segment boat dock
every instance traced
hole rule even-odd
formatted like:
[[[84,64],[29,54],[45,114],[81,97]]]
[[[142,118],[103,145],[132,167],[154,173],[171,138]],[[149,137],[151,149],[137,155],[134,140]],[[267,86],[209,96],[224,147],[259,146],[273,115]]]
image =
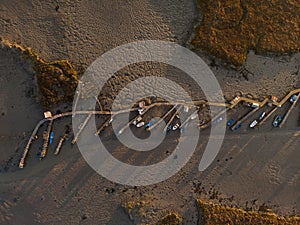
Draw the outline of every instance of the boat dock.
[[[271,115],[273,115],[278,108],[276,105],[259,123],[258,122],[258,126],[262,125],[265,121],[271,117]]]
[[[261,125],[280,107],[289,100],[293,95],[297,95],[297,100],[293,102],[280,125],[281,128],[285,123],[290,113],[297,103],[300,97],[300,88],[298,88],[289,92],[281,101],[273,101],[273,99],[265,98],[262,102],[254,99],[241,96],[237,96],[229,103],[208,102],[204,100],[199,100],[191,102],[177,101],[172,103],[168,102],[156,102],[143,107],[143,111],[139,115],[124,126],[119,132],[122,132],[129,127],[138,116],[143,116],[148,111],[155,106],[172,106],[172,108],[158,121],[159,123],[174,111],[177,106],[178,108],[173,114],[165,126],[164,133],[170,125],[171,125],[179,111],[184,106],[189,107],[194,106],[199,111],[203,106],[210,105],[226,107],[222,111],[204,125],[199,125],[200,129],[205,129],[215,120],[224,114],[228,110],[230,110],[237,106],[239,103],[243,102],[258,106],[244,116],[230,128],[233,129],[256,112],[257,110],[266,105],[275,106],[257,125]],[[92,115],[107,115],[113,118],[119,114],[138,110],[140,108],[135,108],[121,109],[118,111],[113,112],[109,111],[103,111],[100,103],[98,99],[96,99],[98,106],[99,104],[100,111],[95,110],[93,111],[74,111],[61,113],[42,120],[38,122],[31,135],[25,148],[19,164],[19,168],[24,168],[26,158],[29,153],[30,148],[41,125],[48,121],[49,121],[48,127],[46,132],[43,146],[41,154],[41,158],[46,157],[52,124],[56,119],[68,116],[83,115],[87,115],[87,117],[72,141],[72,144],[75,144],[80,134],[85,127]],[[111,123],[111,119],[109,119],[99,128],[95,135],[99,135],[101,131]],[[57,146],[55,153],[59,153],[60,149],[65,138],[61,137]],[[189,121],[190,117],[183,122],[181,126],[182,126]],[[153,129],[158,123],[149,128],[149,130]]]
[[[40,159],[42,159],[46,156],[48,149],[49,141],[50,137],[50,133],[52,129],[53,120],[50,120],[49,124],[48,125],[47,129],[43,136],[44,142],[41,153],[40,154]]]
[[[113,116],[110,117],[112,118],[107,119],[106,122],[103,123],[100,128],[96,131],[95,136],[98,136],[102,131],[103,130],[112,122],[113,118]]]
[[[54,155],[58,155],[62,147],[63,143],[64,142],[66,138],[64,134],[63,136],[61,136],[58,144],[54,153]]]
[[[298,101],[300,96],[300,94],[298,94],[296,99],[291,105],[289,109],[285,115],[284,115],[283,119],[279,125],[280,128],[284,125],[289,116],[291,112],[294,108]]]
[[[155,123],[151,126],[147,128],[147,131],[150,131],[160,124],[169,114],[170,116],[170,114],[178,105],[179,104],[175,104],[167,113],[165,113],[163,117],[162,117]]]
[[[48,119],[44,119],[42,120],[38,123],[33,131],[31,136],[25,148],[19,164],[19,168],[23,168],[25,165],[25,161],[27,156],[29,152],[30,147],[35,138],[36,135],[38,130],[39,130],[40,126],[47,121],[48,121]]]
[[[255,112],[259,110],[259,107],[253,109],[252,110],[242,117],[232,126],[231,127],[230,129],[232,130],[236,130],[239,125],[243,123],[246,119],[253,115]]]
[[[82,124],[79,130],[75,135],[71,143],[74,144],[75,144],[78,139],[80,134],[81,134],[82,131],[85,127],[92,115],[93,114],[89,114],[85,120]]]
[[[172,116],[170,119],[167,123],[163,130],[164,134],[166,132],[168,128],[171,124],[180,111],[183,107],[183,105],[180,105],[176,111]]]

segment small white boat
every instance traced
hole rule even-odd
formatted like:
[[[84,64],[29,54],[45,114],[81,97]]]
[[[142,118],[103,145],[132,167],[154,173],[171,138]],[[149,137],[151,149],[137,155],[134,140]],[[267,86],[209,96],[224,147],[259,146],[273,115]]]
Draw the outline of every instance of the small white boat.
[[[218,117],[220,118],[216,119],[216,121],[214,122],[219,123],[224,119],[222,117]]]
[[[185,113],[189,112],[189,107],[188,106],[184,106],[184,112],[187,112]]]
[[[136,127],[139,128],[145,125],[145,123],[143,122],[141,122],[137,124]]]
[[[250,128],[254,128],[258,123],[258,122],[259,121],[255,120],[250,124]]]
[[[290,99],[290,102],[293,103],[297,100],[297,95],[293,95]]]
[[[265,117],[266,113],[267,112],[264,112],[260,115],[259,120],[261,120]]]
[[[197,112],[194,112],[191,116],[191,120],[193,120],[197,118]]]
[[[143,108],[139,108],[138,111],[140,115],[142,115],[145,109]]]
[[[136,124],[142,120],[142,119],[141,115],[140,117],[139,115],[132,123],[134,125],[138,125]]]
[[[178,129],[180,125],[178,124],[180,123],[176,123],[173,127],[172,130],[174,130]]]

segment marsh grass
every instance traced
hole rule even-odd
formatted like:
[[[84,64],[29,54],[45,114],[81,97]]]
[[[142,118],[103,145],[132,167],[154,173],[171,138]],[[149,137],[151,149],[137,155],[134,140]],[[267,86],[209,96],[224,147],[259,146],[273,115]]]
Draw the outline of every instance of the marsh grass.
[[[254,50],[260,54],[274,54],[278,55],[286,53],[288,54],[300,51],[300,18],[299,14],[300,8],[300,2],[297,0],[286,0],[258,1],[236,0],[198,0],[198,7],[200,11],[201,19],[199,25],[195,28],[195,32],[191,44],[197,48],[204,51],[233,65],[240,66],[245,62],[248,50]]]
[[[180,215],[174,212],[170,213],[165,216],[159,221],[157,225],[178,225],[182,223],[182,219]]]
[[[300,225],[300,216],[287,217],[279,216],[269,211],[259,212],[261,211],[246,211],[241,209],[229,207],[199,200],[197,201],[200,218],[200,222],[199,225],[237,225],[241,224],[254,225]]]
[[[33,68],[36,73],[36,78],[39,90],[39,97],[41,105],[46,108],[49,108],[60,103],[64,103],[71,102],[73,98],[78,82],[78,74],[73,65],[67,60],[62,60],[50,62],[47,62],[30,48],[21,46],[21,45],[15,43],[11,43],[6,40],[1,39],[1,43],[4,44],[10,48],[18,50],[24,58],[29,59],[33,62]]]

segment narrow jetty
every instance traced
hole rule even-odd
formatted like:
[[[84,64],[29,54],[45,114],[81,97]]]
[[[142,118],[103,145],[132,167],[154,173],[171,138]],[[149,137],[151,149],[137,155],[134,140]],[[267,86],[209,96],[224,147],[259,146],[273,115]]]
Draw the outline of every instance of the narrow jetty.
[[[95,136],[97,136],[111,123],[113,119],[113,116],[110,117],[112,118],[107,119],[106,122],[103,123],[100,128],[96,131]]]
[[[224,114],[230,109],[232,108],[226,108],[222,110],[209,121],[208,122],[204,124],[200,124],[198,125],[200,129],[204,129],[211,125],[211,123],[218,119],[220,117]]]
[[[129,108],[131,109],[127,109],[116,111],[118,112],[102,111],[79,111],[71,112],[73,111],[61,113],[53,116],[50,118],[46,118],[39,121],[35,127],[27,143],[22,156],[20,160],[19,167],[20,168],[24,168],[25,164],[25,161],[29,153],[30,149],[31,146],[40,127],[46,122],[50,120],[54,121],[55,120],[60,118],[69,116],[74,115],[90,115],[88,114],[97,115],[109,115],[113,116],[124,113],[132,111],[137,110],[137,108]]]
[[[137,118],[142,116],[148,111],[155,106],[155,103],[149,106],[145,107],[144,108],[144,109],[141,114],[138,115],[127,123],[126,125],[119,130],[118,135],[121,135],[126,129],[130,127],[130,126]]]
[[[262,101],[261,102],[259,101],[244,97],[238,97],[233,103],[230,107],[231,109],[235,107],[238,104],[243,101],[249,103],[254,104],[258,104],[260,108],[269,102],[269,98],[266,98]],[[291,96],[295,94],[299,94],[300,92],[300,88],[290,91],[280,102],[272,102],[273,105],[280,107],[287,101],[291,98]]]
[[[62,135],[64,136],[61,136],[58,144],[54,153],[54,155],[58,155],[62,147],[62,145],[66,138],[66,135]]]
[[[177,104],[175,104],[168,112],[164,114],[165,115],[158,120],[158,121],[148,128],[147,127],[147,131],[150,131],[160,124],[174,109],[179,105]]]
[[[77,107],[77,106],[81,92],[78,90],[75,92],[79,95],[77,95],[74,103],[74,107],[73,107],[76,111]],[[74,115],[73,113],[72,118]]]
[[[50,134],[50,133],[52,129],[53,120],[50,120],[49,124],[48,125],[46,133],[45,131],[45,136],[42,138],[44,138],[44,142],[40,156],[40,159],[42,159],[46,156],[48,149]]]
[[[167,123],[164,129],[163,128],[163,132],[166,132],[168,128],[171,124],[180,111],[183,107],[183,105],[180,105],[176,111],[172,116],[168,122]]]
[[[103,111],[102,105],[101,104],[97,96],[95,96],[95,99],[98,105],[100,110]]]
[[[260,108],[267,104],[270,106],[275,106],[273,110],[265,116],[265,118],[257,124],[260,125],[266,121],[273,113],[294,95],[298,95],[297,102],[300,97],[300,88],[291,91],[280,101],[274,101],[274,99],[270,99],[269,97],[265,98],[261,101],[241,96],[236,97],[229,103],[208,102],[207,100],[196,100],[189,102],[182,101],[166,102],[156,102],[144,107],[145,110],[138,116],[141,116],[154,106],[174,106],[175,104],[179,105],[177,111],[173,114],[171,118],[168,122],[164,129],[165,132],[172,122],[180,109],[184,106],[196,106],[197,110],[201,110],[205,105],[222,106],[226,108],[219,113],[219,114],[210,120],[207,124],[201,125],[199,123],[200,129],[206,128],[210,123],[216,119],[228,110],[233,108],[241,102],[243,102],[257,105],[258,107],[254,109],[237,122],[232,128],[233,129],[238,124],[245,120],[249,117]],[[87,111],[80,110],[76,111],[76,107],[80,94],[78,92],[75,101],[75,111],[61,113],[53,116],[49,118],[46,118],[38,122],[31,135],[24,150],[22,157],[19,164],[20,169],[24,167],[26,158],[29,154],[30,148],[41,125],[48,121],[51,123],[49,130],[50,129],[53,121],[59,118],[70,116],[81,115],[89,115],[85,122],[87,123],[88,119],[93,115],[108,115],[112,118],[117,115],[128,112],[130,112],[140,109],[138,108],[132,108],[122,109],[113,112],[109,111],[103,111],[103,108],[102,108],[98,98],[96,100],[99,106],[100,110],[93,110]],[[43,147],[42,156],[46,154],[49,141],[49,131],[48,133],[48,137],[45,141]],[[291,107],[286,114],[284,118],[285,120],[282,122],[280,127],[284,125],[285,121],[288,117],[292,109],[295,107],[296,103],[294,103]],[[110,120],[107,120],[96,133],[96,135],[100,133],[110,122]],[[84,124],[79,131],[75,136],[72,143],[75,143],[82,130],[86,124]],[[119,132],[121,131],[121,133],[127,128],[129,127],[134,120],[132,120],[122,128]],[[64,142],[60,140],[60,142]],[[300,118],[299,123],[300,125]]]
[[[44,119],[40,121],[39,122],[34,129],[30,138],[25,148],[21,159],[19,164],[19,168],[24,168],[25,164],[26,156],[27,158],[32,142],[34,141],[36,134],[40,127],[43,123],[49,120],[50,119]]]
[[[263,125],[261,124],[265,123],[266,120],[272,116],[270,115],[273,115],[278,108],[276,105],[259,123],[258,122],[258,126]]]
[[[282,121],[279,125],[280,128],[284,125],[289,116],[291,112],[294,108],[296,105],[299,99],[300,95],[300,94],[298,94],[296,99],[291,105],[288,111],[287,112],[284,116],[283,120]]]
[[[188,123],[195,114],[198,114],[198,111],[196,111],[194,112],[186,118],[186,120],[182,123],[181,124],[179,128],[181,129],[182,128]]]
[[[74,138],[71,143],[74,144],[75,144],[79,137],[79,136],[85,127],[92,115],[93,114],[89,114],[81,126],[79,130],[74,137]]]
[[[231,130],[235,130],[237,126],[243,122],[248,118],[254,114],[254,113],[260,109],[259,107],[253,109],[252,110],[242,117],[231,127]]]

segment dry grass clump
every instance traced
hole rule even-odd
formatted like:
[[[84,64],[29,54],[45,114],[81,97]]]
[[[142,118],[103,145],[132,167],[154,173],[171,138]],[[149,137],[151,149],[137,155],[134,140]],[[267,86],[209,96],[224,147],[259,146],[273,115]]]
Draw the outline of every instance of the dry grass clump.
[[[181,216],[176,213],[172,212],[174,213],[170,213],[165,216],[159,221],[157,225],[178,225],[182,223],[182,220]]]
[[[244,0],[198,0],[198,4],[202,17],[201,23],[196,27],[195,36],[191,42],[194,46],[230,63],[239,66],[245,62],[248,50],[252,49],[261,54],[268,53],[282,54],[283,53],[292,53],[300,50],[300,1],[296,0],[270,0],[266,1]]]
[[[50,106],[58,103],[65,102],[72,102],[76,88],[78,83],[78,79],[77,72],[69,62],[65,60],[60,60],[62,61],[58,61],[47,63],[39,63],[35,65],[35,70],[37,73],[37,80],[41,95],[40,94],[41,103],[45,106]]]
[[[144,201],[130,201],[123,204],[122,205],[123,208],[128,215],[131,220],[134,221],[138,221],[142,220],[146,216],[145,212],[143,208],[147,203]]]
[[[234,225],[238,224],[257,225],[300,225],[300,216],[288,217],[280,217],[273,213],[269,212],[265,212],[245,211],[240,209],[228,207],[211,203],[205,202],[198,200],[198,208],[201,219],[200,220],[199,225]]]
[[[44,107],[48,108],[59,103],[63,103],[72,101],[78,82],[78,76],[77,72],[73,66],[69,61],[65,60],[56,61],[50,62],[46,62],[37,54],[33,52],[31,48],[24,48],[23,46],[16,44],[12,44],[5,40],[0,40],[4,44],[10,48],[13,48],[21,52],[25,58],[29,58],[33,63],[33,67],[35,71],[40,94],[40,102]]]

